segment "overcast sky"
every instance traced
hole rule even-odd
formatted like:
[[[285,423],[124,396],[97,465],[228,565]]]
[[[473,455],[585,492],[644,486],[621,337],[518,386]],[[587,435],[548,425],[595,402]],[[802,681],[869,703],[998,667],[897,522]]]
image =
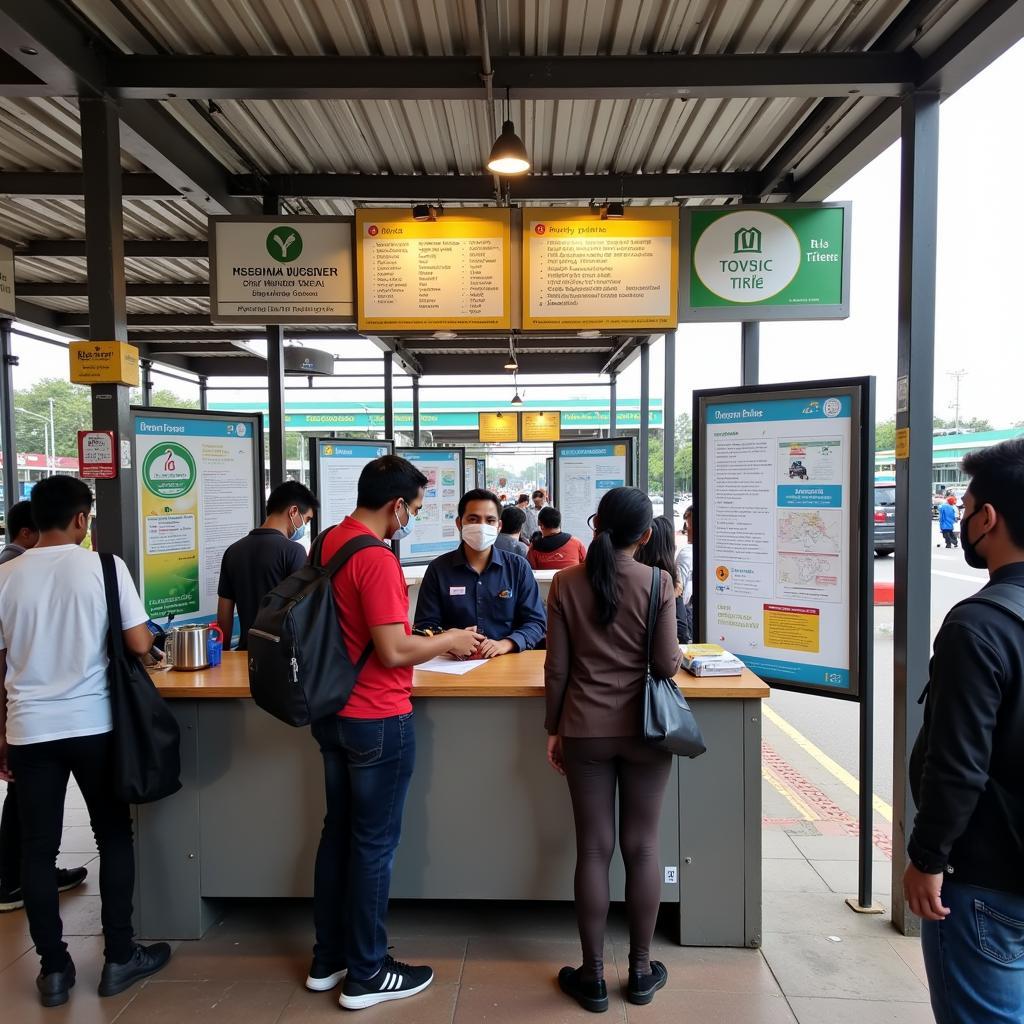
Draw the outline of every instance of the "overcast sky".
[[[1024,77],[1024,46],[1022,42],[942,105],[937,307],[936,312],[935,413],[950,418],[953,390],[952,370],[967,370],[961,384],[961,417],[985,416],[999,428],[1024,419],[1021,383],[1024,378],[1024,332],[1017,303],[1021,301],[1024,236],[1023,206],[1008,193],[1016,190],[1024,163],[1024,133],[1020,133],[1020,92]],[[831,198],[853,201],[851,316],[847,321],[764,324],[761,330],[761,380],[767,382],[872,374],[878,377],[878,418],[883,420],[895,412],[899,198],[899,144],[894,145]],[[677,408],[688,411],[694,388],[737,385],[739,378],[739,325],[680,325],[677,346]],[[52,348],[18,340],[14,349],[21,362],[14,372],[16,387],[25,388],[40,378],[68,372]],[[663,344],[658,341],[652,348],[652,396],[663,393]],[[620,379],[620,395],[639,394],[639,369],[636,363]],[[196,388],[157,377],[157,384],[195,398]],[[424,398],[466,398],[467,392],[434,390]],[[211,400],[244,400],[243,394],[216,392]],[[356,401],[356,392],[333,392],[335,399]],[[537,389],[533,397],[550,397],[554,392]],[[368,366],[351,366],[350,372],[371,372]],[[348,354],[362,354],[365,348],[345,348]],[[524,379],[525,391],[530,398],[530,378]],[[254,402],[264,395],[248,391]]]

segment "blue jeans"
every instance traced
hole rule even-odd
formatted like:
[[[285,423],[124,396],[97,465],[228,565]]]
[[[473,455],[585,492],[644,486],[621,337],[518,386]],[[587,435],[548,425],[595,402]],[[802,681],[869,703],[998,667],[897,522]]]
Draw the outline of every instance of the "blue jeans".
[[[1017,1024],[1024,1020],[1024,896],[972,886],[946,882],[942,889],[942,900],[952,913],[942,922],[922,921],[922,943],[933,1011],[937,1024]]]
[[[400,837],[402,815],[415,761],[415,721],[412,713],[383,719],[364,720],[329,717],[313,723],[312,732],[320,747],[325,766],[326,814],[316,861],[314,885],[315,958],[328,967],[348,967],[352,979],[366,981],[381,969],[387,952],[386,916],[393,863]]]

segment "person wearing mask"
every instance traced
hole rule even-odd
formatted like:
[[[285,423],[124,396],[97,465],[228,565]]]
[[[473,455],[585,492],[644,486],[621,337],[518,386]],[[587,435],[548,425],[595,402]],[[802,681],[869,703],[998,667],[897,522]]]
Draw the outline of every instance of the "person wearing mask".
[[[16,785],[9,780],[0,821],[0,913],[17,910],[25,906],[21,883],[21,838]],[[21,501],[12,506],[7,515],[6,524],[8,542],[0,554],[0,565],[6,564],[35,546],[40,538],[31,515],[30,501]],[[89,873],[84,866],[68,869],[55,868],[58,892],[69,891],[84,882]]]
[[[455,629],[433,637],[411,636],[407,587],[398,558],[384,546],[372,546],[355,553],[333,577],[332,586],[340,627],[354,665],[369,645],[373,646],[346,704],[338,714],[312,723],[312,732],[319,745],[325,769],[326,813],[315,864],[314,891],[315,948],[305,987],[313,991],[328,991],[345,979],[339,1001],[343,1009],[360,1009],[416,995],[432,984],[433,972],[429,966],[412,966],[395,960],[389,953],[386,918],[392,866],[400,835],[403,809],[415,762],[415,727],[411,697],[414,665],[445,654],[466,658],[484,638],[473,629]],[[346,542],[363,536],[392,541],[410,536],[422,505],[427,478],[406,459],[388,454],[365,465],[357,485],[357,509],[324,537],[323,561],[328,563]]]
[[[581,542],[570,534],[561,530],[561,512],[553,507],[544,507],[539,512],[538,519],[540,536],[535,538],[529,550],[528,561],[533,569],[552,569],[559,570],[580,564],[585,560],[586,550]]]
[[[672,577],[674,589],[677,639],[680,644],[688,644],[692,642],[689,616],[683,594],[683,587],[678,574],[678,565],[675,555],[675,535],[672,521],[665,516],[658,516],[653,519],[651,536],[647,543],[638,548],[635,556],[637,561],[650,567],[656,566],[668,573]]]
[[[306,564],[307,554],[301,542],[320,503],[308,488],[296,481],[285,481],[272,491],[267,501],[267,515],[261,526],[227,548],[222,558],[218,589],[217,623],[228,646],[231,640],[236,609],[239,621],[239,639],[237,650],[246,650],[248,631],[255,619],[263,598],[284,579]]]
[[[514,553],[526,559],[528,552],[527,545],[520,540],[520,536],[526,517],[526,513],[518,507],[507,507],[502,510],[500,521],[501,525],[501,531],[495,541],[496,548]]]
[[[0,777],[16,779],[22,842],[22,887],[31,936],[42,964],[36,985],[44,1007],[66,1003],[77,972],[63,939],[54,866],[60,843],[67,781],[73,774],[87,806],[100,857],[100,888],[105,959],[98,990],[100,996],[113,996],[160,970],[172,955],[166,942],[145,947],[134,943],[131,919],[135,866],[130,807],[114,795],[115,773],[107,649],[108,615],[100,556],[81,547],[87,532],[93,497],[87,485],[72,476],[52,476],[36,483],[31,498],[32,515],[40,535],[38,544],[0,570],[0,678],[7,695],[0,705]],[[116,565],[125,648],[138,656],[149,652],[152,643],[146,612],[124,563],[118,557]]]
[[[535,535],[539,530],[538,516],[540,511],[546,503],[544,492],[536,489],[531,496],[530,503],[523,507],[526,519],[522,532],[522,538],[526,543],[531,543]]]
[[[635,560],[636,549],[651,538],[653,513],[649,497],[635,487],[617,487],[604,494],[594,518],[594,535],[585,563],[556,574],[548,596],[548,632],[545,668],[547,755],[551,767],[568,778],[577,838],[575,902],[584,960],[579,968],[563,967],[557,979],[563,991],[589,1010],[599,1013],[608,1007],[603,952],[609,901],[609,869],[616,837],[616,792],[618,796],[618,835],[625,868],[630,947],[627,998],[637,1004],[649,1003],[668,978],[664,964],[649,957],[661,896],[658,844],[660,809],[672,766],[672,755],[648,744],[640,734],[647,657],[647,627],[653,572]],[[672,678],[680,666],[680,652],[676,637],[675,590],[670,573],[661,572],[656,624],[651,643],[651,669],[657,676]]]
[[[909,773],[916,814],[907,847],[909,863],[904,876],[904,894],[912,912],[922,917],[921,938],[933,1012],[937,1021],[1017,1024],[1024,1019],[1024,840],[1024,554],[1024,439],[1015,439],[967,454],[961,466],[971,480],[966,492],[959,538],[968,566],[989,571],[989,582],[974,596],[951,608],[935,638],[925,696],[924,723],[911,754]]]
[[[536,648],[544,638],[545,615],[537,583],[527,562],[520,557],[495,546],[501,509],[497,496],[488,490],[474,489],[463,495],[459,503],[456,523],[462,541],[458,548],[433,560],[426,570],[416,608],[416,629],[444,629],[474,626],[485,637],[474,656],[487,658]]]

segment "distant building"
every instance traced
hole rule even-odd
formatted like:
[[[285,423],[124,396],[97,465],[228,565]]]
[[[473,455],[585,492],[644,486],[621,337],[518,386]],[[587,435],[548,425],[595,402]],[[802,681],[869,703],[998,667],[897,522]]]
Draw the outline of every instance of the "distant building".
[[[960,469],[960,463],[964,456],[972,451],[990,446],[1005,440],[1024,436],[1024,428],[1009,429],[955,434],[938,434],[933,437],[932,480],[935,490],[966,486],[968,478]],[[896,466],[895,451],[891,449],[875,451],[875,474],[894,474]]]

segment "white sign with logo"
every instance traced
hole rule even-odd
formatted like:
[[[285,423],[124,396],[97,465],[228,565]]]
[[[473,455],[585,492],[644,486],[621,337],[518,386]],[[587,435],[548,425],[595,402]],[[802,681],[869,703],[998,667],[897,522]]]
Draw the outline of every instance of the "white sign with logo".
[[[0,245],[0,314],[8,314],[13,317],[15,313],[15,281],[14,258],[13,250],[6,246]]]
[[[354,324],[355,312],[351,217],[285,217],[246,218],[216,217],[209,221],[211,301],[211,320],[216,323],[288,324],[324,322]]]

